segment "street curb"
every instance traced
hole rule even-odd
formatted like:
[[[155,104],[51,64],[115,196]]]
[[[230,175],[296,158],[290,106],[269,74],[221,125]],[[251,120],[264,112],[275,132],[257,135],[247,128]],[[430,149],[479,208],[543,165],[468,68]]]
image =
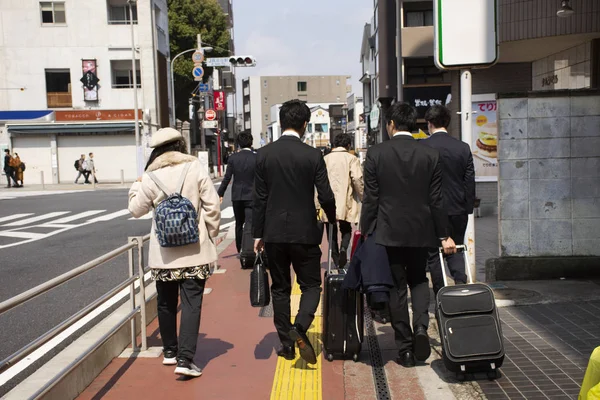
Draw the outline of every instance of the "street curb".
[[[131,311],[130,304],[127,300],[126,302],[73,342],[7,393],[2,400],[20,400],[24,398],[29,398],[42,387],[56,377],[60,371],[80,358],[85,358],[77,367],[58,382],[43,398],[61,400],[77,398],[115,358],[118,358],[131,343],[131,326],[128,322],[103,344],[94,351],[88,354],[84,354],[88,348],[106,334],[125,316]],[[157,316],[156,297],[156,284],[151,280],[146,287],[146,317],[147,325],[151,324]],[[225,234],[219,236],[215,241],[218,257],[234,241]],[[135,316],[136,324],[136,337],[141,331],[141,318],[139,314]],[[139,304],[139,292],[136,296],[136,304]],[[132,358],[137,357],[133,353]]]

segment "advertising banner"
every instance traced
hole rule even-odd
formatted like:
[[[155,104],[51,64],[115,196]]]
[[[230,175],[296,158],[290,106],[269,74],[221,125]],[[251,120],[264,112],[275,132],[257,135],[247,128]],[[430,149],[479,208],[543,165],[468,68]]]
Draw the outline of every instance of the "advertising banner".
[[[497,116],[497,105],[495,100],[486,101],[473,102],[473,110],[477,112],[473,116],[472,138],[473,142],[471,145],[473,156],[476,175],[476,181],[489,182],[497,181],[498,175],[497,147],[498,143]]]
[[[225,95],[223,91],[214,91],[214,100],[215,110],[220,111],[224,111],[225,109]]]
[[[83,75],[80,80],[83,84],[84,98],[85,101],[90,101],[94,102],[98,101],[98,86],[99,80],[97,77],[96,64],[96,60],[82,60],[82,67]]]

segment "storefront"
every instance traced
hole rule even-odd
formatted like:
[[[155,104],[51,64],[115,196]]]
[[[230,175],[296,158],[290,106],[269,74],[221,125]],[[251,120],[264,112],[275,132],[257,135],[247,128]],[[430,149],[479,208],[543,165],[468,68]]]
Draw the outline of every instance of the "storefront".
[[[44,183],[72,183],[76,175],[74,163],[83,154],[93,153],[99,182],[120,182],[122,170],[126,181],[136,180],[136,156],[134,110],[74,110],[72,111],[55,111],[55,123],[9,123],[6,128],[13,152],[19,153],[20,157],[27,165],[27,182],[33,184],[41,184],[43,175]]]

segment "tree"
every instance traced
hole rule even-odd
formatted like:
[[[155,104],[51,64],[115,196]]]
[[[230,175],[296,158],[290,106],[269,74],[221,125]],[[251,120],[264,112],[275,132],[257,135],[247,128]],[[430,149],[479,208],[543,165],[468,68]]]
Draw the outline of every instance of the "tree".
[[[229,50],[230,35],[226,17],[217,0],[168,0],[168,6],[170,45],[171,59],[183,51],[197,47],[197,33],[201,34],[203,44],[215,48],[207,56],[216,57],[229,55]],[[199,83],[194,81],[192,76],[193,62],[190,53],[182,56],[176,60],[173,67],[174,77],[174,89],[176,109],[176,117],[181,120],[189,120],[188,109],[188,100]],[[204,79],[205,83],[212,74],[212,68],[205,67]]]

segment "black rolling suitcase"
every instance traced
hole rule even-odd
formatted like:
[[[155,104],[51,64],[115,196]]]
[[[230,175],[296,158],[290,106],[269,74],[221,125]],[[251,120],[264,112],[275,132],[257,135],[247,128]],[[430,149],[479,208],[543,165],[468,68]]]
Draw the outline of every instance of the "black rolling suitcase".
[[[443,257],[443,252],[441,248],[439,252],[445,286],[438,292],[436,301],[437,305],[436,315],[442,344],[444,364],[448,370],[457,374],[458,380],[463,380],[468,373],[487,373],[489,378],[498,378],[498,370],[502,365],[505,355],[501,325],[492,290],[488,285],[481,283],[474,283],[468,263],[466,246],[457,246],[457,249],[465,254],[466,268],[470,284],[448,286]]]
[[[342,269],[331,271],[331,246],[329,246],[328,261],[328,268],[325,274],[325,281],[323,299],[323,342],[325,355],[328,361],[333,361],[334,357],[345,358],[351,358],[357,362],[360,352],[363,339],[364,321],[363,314],[364,306],[362,293],[356,291],[341,288],[347,270]],[[331,242],[334,225],[330,223],[329,238]]]
[[[252,237],[252,229],[251,224],[245,223],[243,227],[242,246],[240,254],[240,261],[242,269],[252,269],[254,265],[256,259],[256,255],[254,251],[254,241]]]

